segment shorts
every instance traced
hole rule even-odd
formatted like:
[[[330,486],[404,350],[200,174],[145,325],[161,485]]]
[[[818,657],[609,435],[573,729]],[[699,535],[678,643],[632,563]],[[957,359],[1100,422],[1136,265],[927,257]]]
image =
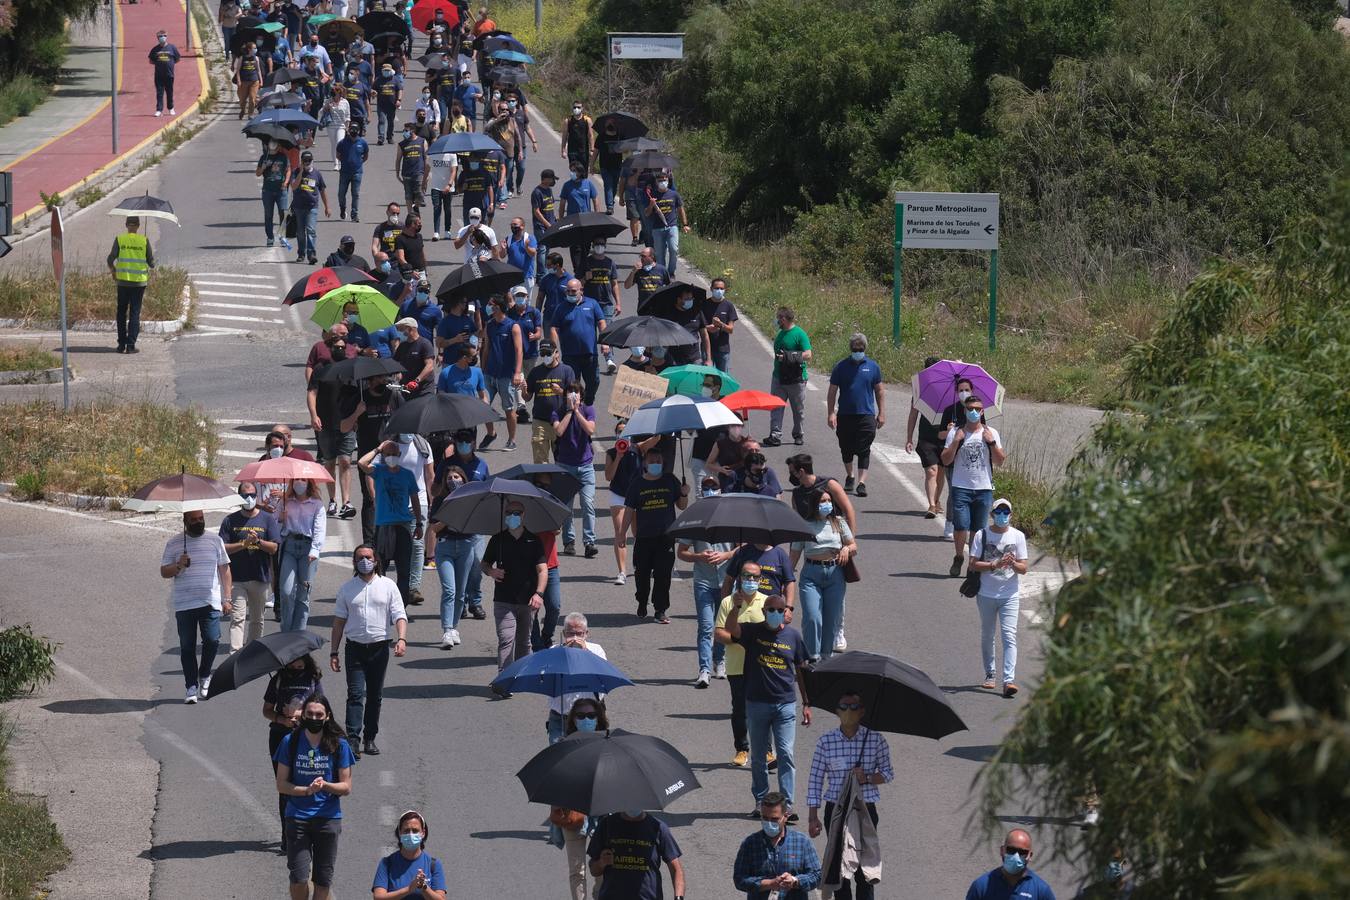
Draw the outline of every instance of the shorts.
[[[335,428],[325,427],[315,434],[318,448],[318,460],[323,461],[336,461],[343,456],[349,459],[354,458],[357,449],[356,431],[342,432]]]
[[[941,455],[942,447],[938,444],[934,442],[924,442],[922,441],[916,444],[915,449],[919,457],[922,467],[926,469],[941,465]]]
[[[974,531],[986,527],[993,499],[993,491],[963,488],[952,486],[951,491],[951,517],[955,531]]]
[[[514,385],[512,376],[499,376],[487,375],[485,378],[489,405],[499,396],[502,398],[502,408],[504,413],[513,413],[521,404],[518,388]]]
[[[848,464],[856,455],[860,469],[868,469],[870,461],[870,449],[876,434],[876,418],[869,414],[838,414],[837,419],[836,435],[843,461]]]
[[[342,827],[341,819],[297,819],[287,817],[284,826],[287,848],[289,878],[290,884],[307,884],[312,880],[314,884],[323,887],[332,886],[339,837]]]
[[[624,496],[609,490],[609,508],[624,507],[626,498]]]
[[[633,222],[642,220],[642,209],[640,205],[641,200],[639,195],[636,191],[629,190],[626,195],[626,216],[628,221]]]

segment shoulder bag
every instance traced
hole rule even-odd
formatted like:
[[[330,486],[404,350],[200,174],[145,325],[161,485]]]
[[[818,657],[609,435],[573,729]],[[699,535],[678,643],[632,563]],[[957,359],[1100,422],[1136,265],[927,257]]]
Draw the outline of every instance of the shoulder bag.
[[[968,564],[967,573],[959,588],[961,595],[970,598],[976,597],[979,591],[982,573],[976,571]],[[989,540],[987,528],[982,531],[982,552]],[[973,557],[969,562],[974,562]]]

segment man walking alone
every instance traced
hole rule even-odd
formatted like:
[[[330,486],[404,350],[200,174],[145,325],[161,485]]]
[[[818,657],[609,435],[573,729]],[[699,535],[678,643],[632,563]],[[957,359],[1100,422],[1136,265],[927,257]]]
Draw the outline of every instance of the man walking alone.
[[[126,220],[126,233],[117,236],[106,261],[117,286],[117,306],[116,317],[118,337],[117,353],[139,353],[135,345],[139,335],[141,307],[150,272],[155,266],[153,252],[147,238],[139,233],[140,217],[130,216]]]

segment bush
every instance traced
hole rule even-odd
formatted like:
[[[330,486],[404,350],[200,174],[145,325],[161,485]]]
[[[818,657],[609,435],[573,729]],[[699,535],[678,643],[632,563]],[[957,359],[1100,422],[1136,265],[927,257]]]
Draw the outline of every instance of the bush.
[[[51,278],[7,273],[0,274],[0,318],[13,318],[28,323],[55,322],[59,316],[59,283]],[[116,317],[116,291],[114,282],[106,272],[67,270],[66,279],[68,317],[71,322],[110,321]],[[184,269],[162,266],[155,269],[147,286],[142,309],[142,321],[175,319],[182,313],[182,293],[188,282],[187,273]]]
[[[0,125],[4,125],[16,118],[29,115],[47,96],[51,89],[50,85],[38,81],[25,73],[17,76],[0,86]]]
[[[70,854],[48,812],[47,806],[43,799],[17,795],[7,787],[7,746],[11,725],[0,715],[0,898],[25,898],[47,896],[38,890],[40,883],[51,874],[63,868],[69,862]]]
[[[57,645],[33,634],[30,626],[24,625],[0,629],[0,704],[31,693],[51,680],[55,675],[54,656]]]

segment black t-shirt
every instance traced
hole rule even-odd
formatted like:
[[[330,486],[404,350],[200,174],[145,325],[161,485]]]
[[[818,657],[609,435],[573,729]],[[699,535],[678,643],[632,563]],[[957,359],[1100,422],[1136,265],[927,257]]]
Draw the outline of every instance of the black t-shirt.
[[[701,310],[706,323],[711,323],[714,317],[719,318],[723,324],[727,324],[738,321],[738,314],[733,304],[728,300],[724,299],[719,301],[709,298],[704,303]],[[730,335],[723,331],[709,328],[708,332],[711,349],[715,351],[728,349],[730,341]]]
[[[688,364],[697,361],[702,352],[702,343],[701,336],[706,326],[706,322],[696,302],[694,307],[689,310],[674,309],[669,316],[670,320],[681,326],[698,340],[695,344],[691,345],[668,348],[667,352],[675,364]]]
[[[402,231],[395,241],[395,248],[403,250],[405,259],[407,264],[405,268],[409,269],[425,271],[427,264],[424,246],[424,240],[420,233],[415,236]]]
[[[941,448],[944,442],[936,433],[946,428],[954,422],[958,427],[963,427],[966,421],[964,403],[958,402],[946,407],[943,411],[938,425],[934,427],[934,439]]]
[[[547,423],[554,412],[562,413],[565,400],[567,382],[576,380],[576,375],[570,367],[560,362],[557,366],[550,367],[544,364],[537,365],[527,376],[527,388],[532,398],[532,417]]]
[[[533,533],[523,530],[517,539],[508,529],[491,536],[482,559],[491,566],[502,569],[507,573],[501,582],[495,582],[494,603],[523,604],[528,602],[538,586],[537,566],[546,562],[542,541]]]
[[[360,392],[353,386],[342,382],[321,380],[320,376],[333,363],[327,363],[314,368],[309,387],[316,391],[316,409],[327,430],[338,430],[341,420],[350,417],[356,410],[360,402]]]
[[[358,419],[357,428],[358,452],[363,455],[379,445],[385,424],[391,414],[403,404],[403,396],[401,392],[387,389],[381,390],[366,388],[364,394],[365,410]]]
[[[802,517],[810,521],[815,518],[821,497],[826,493],[828,484],[835,479],[822,476],[817,476],[815,482],[809,487],[801,485],[794,486],[792,492],[792,500],[794,508]]]
[[[617,136],[613,138],[603,138],[597,140],[597,152],[600,167],[604,169],[619,169],[623,161],[623,152],[615,149],[615,145],[621,142],[623,138]]]
[[[598,859],[606,848],[613,852],[613,864],[606,868],[598,896],[599,900],[659,900],[663,897],[661,865],[681,857],[682,852],[667,825],[649,814],[636,821],[629,821],[617,812],[603,818],[591,836],[587,849],[588,858]]]
[[[412,341],[402,340],[393,355],[395,360],[404,366],[405,372],[403,380],[404,384],[420,375],[428,359],[434,359],[435,351],[430,341],[420,336]],[[419,384],[413,395],[418,396],[431,392],[435,386],[435,377],[428,376],[424,382]]]
[[[298,671],[284,667],[272,675],[266,687],[263,699],[265,703],[272,704],[278,713],[285,713],[298,706],[301,701],[311,693],[320,690],[320,682],[312,680],[304,670]],[[271,722],[271,728],[288,733],[292,730],[287,726]]]
[[[373,237],[381,242],[383,251],[392,256],[394,252],[397,238],[402,234],[402,226],[391,224],[386,221],[374,226]]]
[[[638,475],[639,463],[639,457],[637,451],[630,445],[629,449],[618,461],[613,477],[610,481],[609,488],[611,492],[621,497],[626,497],[628,489]],[[617,449],[612,447],[606,451],[606,459],[613,459],[618,456]]]
[[[678,511],[676,505],[680,495],[680,483],[674,475],[666,473],[655,479],[648,479],[642,474],[632,480],[625,497],[625,505],[635,511],[635,536],[641,538],[661,537],[675,519]]]
[[[718,444],[719,439],[727,435],[727,426],[716,428],[704,429],[697,432],[692,444],[691,459],[706,461],[713,447]],[[719,464],[723,464],[719,459]]]

